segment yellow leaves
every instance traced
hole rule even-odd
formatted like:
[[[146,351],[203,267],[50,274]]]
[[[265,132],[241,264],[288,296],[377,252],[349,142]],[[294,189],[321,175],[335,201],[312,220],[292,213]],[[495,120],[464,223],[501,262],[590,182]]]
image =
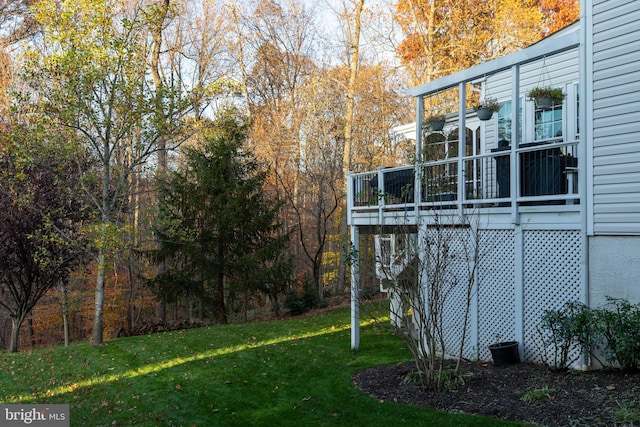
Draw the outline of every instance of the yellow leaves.
[[[82,230],[93,248],[104,254],[111,255],[120,250],[125,249],[128,236],[132,235],[133,231],[131,225],[122,226],[116,223],[110,222],[99,222],[86,225]]]
[[[397,51],[404,63],[410,66],[410,73],[417,73],[414,83],[419,84],[473,65],[479,62],[500,56],[539,40],[545,24],[537,1],[507,0],[467,0],[463,2],[448,0],[433,2],[405,0],[399,0],[394,18],[401,26],[404,33],[404,39],[400,44]],[[574,0],[545,0],[550,3],[566,3]]]

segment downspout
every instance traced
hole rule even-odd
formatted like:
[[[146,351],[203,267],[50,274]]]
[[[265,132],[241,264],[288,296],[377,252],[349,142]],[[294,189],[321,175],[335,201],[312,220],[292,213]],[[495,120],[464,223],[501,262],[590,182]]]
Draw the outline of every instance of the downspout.
[[[578,189],[580,208],[581,232],[581,250],[583,255],[581,269],[581,276],[583,285],[583,302],[586,306],[590,306],[589,241],[589,236],[593,235],[593,130],[593,84],[592,80],[593,66],[593,19],[592,10],[587,9],[593,7],[591,2],[580,2],[581,13],[580,24],[579,67],[580,71],[579,80],[579,99],[586,102],[580,102],[578,113],[580,130],[578,144]],[[583,356],[583,364],[587,366],[591,365],[590,356],[586,352]]]
[[[525,333],[524,310],[524,233],[520,223],[520,218],[519,207],[517,201],[520,191],[520,168],[517,151],[520,143],[519,137],[520,121],[520,67],[517,63],[511,69],[512,89],[512,113],[510,168],[510,177],[511,221],[515,228],[514,239],[515,259],[520,261],[515,263],[514,280],[514,299],[515,339],[521,344],[519,347],[520,359],[524,361],[524,339]]]

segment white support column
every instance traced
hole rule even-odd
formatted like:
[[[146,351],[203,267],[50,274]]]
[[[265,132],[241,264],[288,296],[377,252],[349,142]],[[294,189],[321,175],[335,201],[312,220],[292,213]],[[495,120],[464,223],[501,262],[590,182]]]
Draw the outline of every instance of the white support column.
[[[472,232],[470,241],[471,247],[472,261],[474,266],[473,283],[473,287],[471,295],[468,330],[468,339],[475,351],[473,355],[475,360],[478,360],[479,356],[479,307],[478,292],[479,278],[478,269],[480,255],[484,249],[480,245],[480,220],[476,221],[472,225],[470,223]],[[479,215],[477,212],[475,215]]]
[[[427,311],[429,307],[428,270],[429,259],[428,250],[428,226],[426,221],[418,226],[417,234],[418,268],[419,292],[420,296],[418,297],[419,301],[412,301],[413,318],[413,324],[416,329],[418,338],[421,340],[425,337],[424,331],[427,326],[420,320],[429,317]],[[422,348],[423,354],[427,354],[426,342],[420,340],[419,344]]]
[[[515,256],[515,273],[514,271],[515,290],[514,301],[515,305],[514,309],[515,313],[515,340],[520,343],[520,358],[524,361],[524,349],[525,323],[524,319],[525,315],[524,298],[524,227],[520,225],[516,225],[514,232]]]
[[[423,96],[418,96],[416,99],[417,105],[416,112],[416,161],[414,175],[414,201],[416,213],[418,212],[419,208],[418,208],[422,201],[422,190],[424,186],[422,176],[422,162],[424,161],[422,135],[424,108],[424,100]]]
[[[401,296],[398,294],[398,290],[393,287],[388,290],[390,309],[390,321],[391,325],[398,329],[402,327],[404,309]]]
[[[359,347],[360,339],[360,325],[359,292],[359,230],[357,226],[351,225],[350,229],[353,257],[351,260],[351,348],[356,351]]]
[[[520,120],[520,67],[516,64],[511,69],[512,88],[511,137],[510,170],[510,191],[512,219],[512,224],[520,224],[520,219],[519,208],[516,200],[520,192],[519,183],[520,185],[520,167],[516,151],[519,147],[520,142],[519,138]]]
[[[459,108],[458,147],[458,160],[457,165],[458,171],[457,188],[457,203],[458,211],[463,215],[463,199],[466,198],[465,189],[465,167],[464,158],[466,154],[466,86],[466,82],[461,82],[459,85]]]

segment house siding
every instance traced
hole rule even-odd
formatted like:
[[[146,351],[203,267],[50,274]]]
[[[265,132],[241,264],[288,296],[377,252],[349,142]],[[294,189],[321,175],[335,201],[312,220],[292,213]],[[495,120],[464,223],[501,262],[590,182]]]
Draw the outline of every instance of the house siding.
[[[640,34],[636,29],[640,20],[640,3],[636,0],[596,0],[588,12],[592,17],[593,57],[592,72],[593,122],[592,126],[593,154],[593,235],[640,235],[640,173],[638,166],[640,159]]]
[[[521,99],[525,104],[524,113],[525,127],[529,128],[531,124],[533,108],[533,101],[527,99],[526,95],[529,90],[537,86],[549,86],[562,88],[565,93],[569,91],[568,86],[577,83],[579,79],[579,52],[577,48],[523,65],[520,69]],[[487,78],[486,89],[487,96],[495,98],[500,102],[511,101],[511,70],[498,73]],[[497,119],[486,122],[484,135],[486,139],[484,147],[487,151],[498,146],[497,125]],[[523,142],[531,142],[533,136],[530,129],[529,134],[523,135]]]

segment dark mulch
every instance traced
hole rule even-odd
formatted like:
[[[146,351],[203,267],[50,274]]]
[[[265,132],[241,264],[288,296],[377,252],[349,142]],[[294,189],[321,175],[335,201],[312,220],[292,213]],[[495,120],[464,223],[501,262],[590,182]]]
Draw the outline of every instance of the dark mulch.
[[[495,368],[492,363],[465,362],[460,370],[465,383],[452,390],[439,393],[424,392],[417,384],[405,384],[404,378],[416,368],[413,363],[378,367],[355,373],[353,380],[357,387],[378,399],[428,407],[449,412],[474,414],[547,426],[627,426],[640,425],[640,373],[614,370],[553,372],[543,366],[524,363]],[[528,397],[538,395],[538,400],[528,403],[522,399],[528,391]]]

